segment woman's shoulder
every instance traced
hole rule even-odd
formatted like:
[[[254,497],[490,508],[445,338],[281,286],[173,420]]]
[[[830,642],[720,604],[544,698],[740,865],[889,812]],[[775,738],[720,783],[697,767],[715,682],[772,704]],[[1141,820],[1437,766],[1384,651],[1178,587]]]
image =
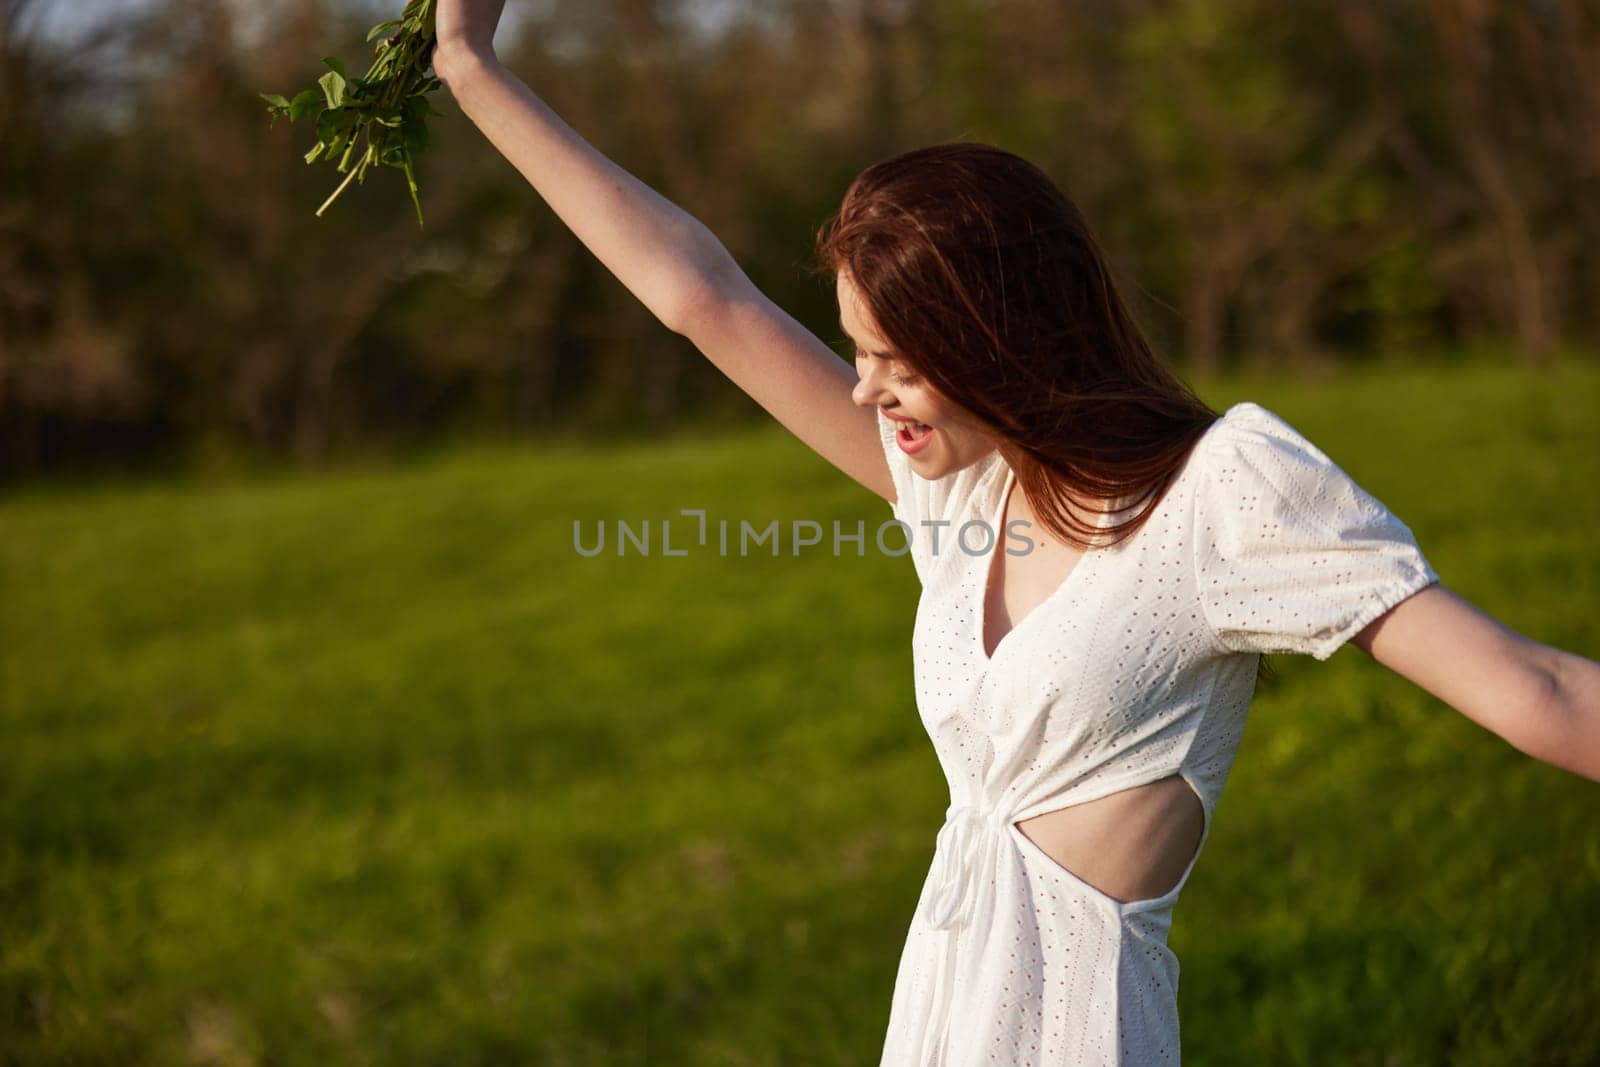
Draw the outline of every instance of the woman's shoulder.
[[[1201,438],[1197,450],[1206,456],[1208,469],[1216,470],[1220,463],[1225,471],[1230,463],[1260,470],[1261,466],[1274,467],[1282,464],[1322,466],[1332,464],[1327,456],[1299,430],[1278,414],[1254,401],[1241,401],[1230,406],[1212,424]]]
[[[1240,438],[1266,434],[1273,435],[1298,434],[1284,418],[1255,401],[1240,401],[1226,408],[1207,430],[1202,440],[1213,444],[1235,442]]]
[[[1340,528],[1353,517],[1375,518],[1385,512],[1384,506],[1353,479],[1337,462],[1286,419],[1256,402],[1246,401],[1231,405],[1205,434],[1201,494],[1205,517],[1214,520],[1222,510],[1239,517],[1281,512],[1278,522],[1303,524],[1319,528]]]

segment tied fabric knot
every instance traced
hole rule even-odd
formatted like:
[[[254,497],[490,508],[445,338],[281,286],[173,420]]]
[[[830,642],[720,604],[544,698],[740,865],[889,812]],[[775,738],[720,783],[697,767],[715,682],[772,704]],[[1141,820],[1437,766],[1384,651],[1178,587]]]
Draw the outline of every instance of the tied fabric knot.
[[[932,891],[925,904],[924,919],[932,928],[945,929],[968,923],[976,893],[975,874],[986,831],[993,829],[996,812],[971,805],[954,803],[948,808],[945,822],[936,836]]]

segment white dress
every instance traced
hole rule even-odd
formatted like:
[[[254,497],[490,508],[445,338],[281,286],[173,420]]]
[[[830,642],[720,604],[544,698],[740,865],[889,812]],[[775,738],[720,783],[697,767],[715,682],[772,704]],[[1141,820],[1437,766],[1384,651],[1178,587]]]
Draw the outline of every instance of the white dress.
[[[893,425],[879,413],[882,439],[922,589],[913,634],[916,703],[950,787],[951,799],[899,964],[881,1062],[882,1067],[1179,1064],[1178,960],[1166,944],[1174,905],[1204,845],[1247,718],[1260,653],[1305,652],[1321,660],[1402,599],[1438,580],[1407,527],[1281,418],[1254,403],[1239,403],[1209,426],[1145,526],[1129,540],[1085,552],[1058,588],[1019,621],[987,658],[983,652],[982,608],[992,551],[1025,547],[999,528],[1013,473],[997,453],[939,480],[921,479],[895,444]],[[1205,814],[1199,848],[1175,886],[1160,897],[1123,903],[1074,876],[1016,828],[1015,822],[1175,774],[1197,792]]]

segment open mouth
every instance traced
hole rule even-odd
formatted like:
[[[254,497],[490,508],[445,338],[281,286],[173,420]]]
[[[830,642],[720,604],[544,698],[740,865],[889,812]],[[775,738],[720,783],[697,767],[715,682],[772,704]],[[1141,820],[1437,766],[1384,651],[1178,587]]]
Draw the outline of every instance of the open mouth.
[[[908,444],[915,444],[923,440],[932,432],[932,428],[924,424],[918,423],[907,423],[897,430],[897,435],[902,442]]]

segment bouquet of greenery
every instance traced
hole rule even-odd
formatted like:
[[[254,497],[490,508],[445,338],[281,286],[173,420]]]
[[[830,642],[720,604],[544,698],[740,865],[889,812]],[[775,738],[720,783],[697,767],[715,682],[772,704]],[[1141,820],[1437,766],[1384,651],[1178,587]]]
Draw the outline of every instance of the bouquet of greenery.
[[[365,40],[385,37],[375,47],[375,58],[364,75],[351,79],[342,60],[331,56],[323,60],[330,70],[318,79],[317,88],[309,88],[290,98],[261,92],[273,120],[314,117],[317,143],[304,157],[307,164],[338,159],[337,171],[349,174],[315,213],[319,218],[355,179],[364,184],[367,168],[378,163],[404,171],[421,227],[423,216],[412,166],[414,156],[428,146],[427,115],[439,116],[426,97],[443,86],[431,69],[435,36],[435,0],[408,0],[400,18],[375,25]],[[350,164],[363,138],[365,144],[353,169]]]

